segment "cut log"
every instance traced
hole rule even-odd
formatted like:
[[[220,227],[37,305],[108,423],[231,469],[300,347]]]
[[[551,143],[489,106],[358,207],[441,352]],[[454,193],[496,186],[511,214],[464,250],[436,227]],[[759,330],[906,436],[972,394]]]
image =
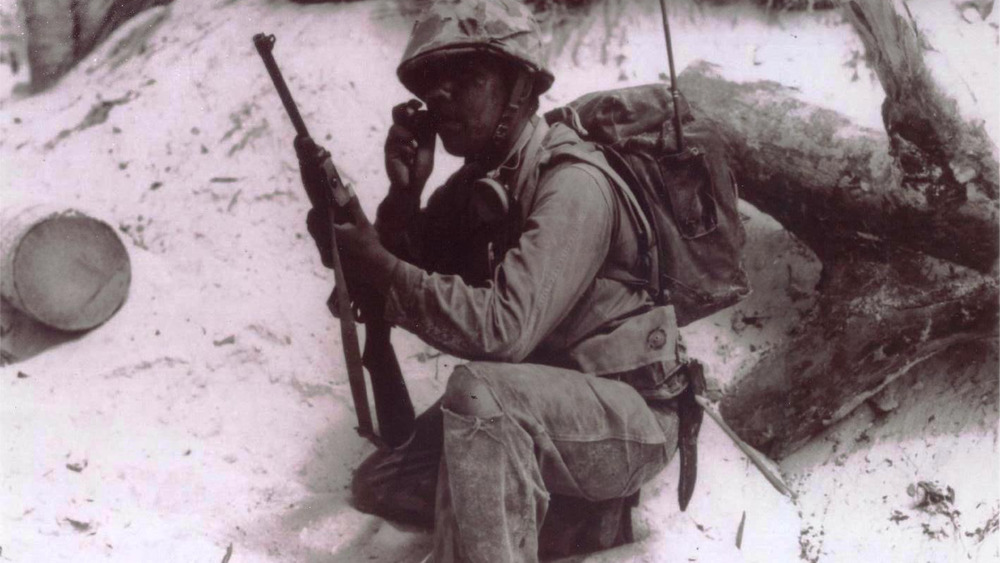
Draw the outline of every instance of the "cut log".
[[[47,205],[28,205],[4,209],[0,239],[0,295],[19,311],[48,326],[67,331],[78,331],[92,328],[104,322],[116,312],[127,296],[131,278],[130,260],[126,249],[113,229],[105,223],[74,210],[57,209]]]
[[[27,34],[27,47],[32,89],[38,91],[52,84],[86,55],[115,29],[130,18],[147,8],[168,4],[173,0],[22,0]]]

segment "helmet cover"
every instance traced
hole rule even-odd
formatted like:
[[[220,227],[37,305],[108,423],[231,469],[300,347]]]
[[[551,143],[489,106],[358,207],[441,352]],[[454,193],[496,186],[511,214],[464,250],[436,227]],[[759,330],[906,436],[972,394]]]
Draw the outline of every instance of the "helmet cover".
[[[517,0],[435,0],[415,23],[397,73],[401,83],[413,92],[422,66],[444,56],[477,52],[488,53],[519,63],[532,74],[535,84],[534,91],[538,94],[548,90],[555,78],[541,59],[542,45],[540,28],[529,9]]]

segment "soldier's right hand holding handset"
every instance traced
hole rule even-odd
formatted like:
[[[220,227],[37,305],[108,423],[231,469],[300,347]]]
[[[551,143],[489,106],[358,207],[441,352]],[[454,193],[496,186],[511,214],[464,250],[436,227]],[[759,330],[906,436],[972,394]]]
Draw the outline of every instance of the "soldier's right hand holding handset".
[[[398,194],[419,198],[432,171],[435,145],[435,132],[429,113],[421,108],[422,103],[414,99],[393,107],[392,114],[393,124],[388,133],[385,145],[385,163],[392,190]]]

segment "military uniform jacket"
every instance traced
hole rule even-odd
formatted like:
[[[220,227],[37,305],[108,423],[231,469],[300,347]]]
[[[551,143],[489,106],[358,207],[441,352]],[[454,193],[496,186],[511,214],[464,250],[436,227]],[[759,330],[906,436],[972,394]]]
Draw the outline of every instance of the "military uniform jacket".
[[[670,398],[683,388],[683,383],[670,381],[681,359],[675,318],[672,307],[655,307],[645,287],[634,222],[619,190],[598,167],[567,154],[565,150],[600,152],[563,124],[549,127],[536,118],[523,131],[515,149],[496,175],[511,199],[508,213],[499,221],[485,221],[478,212],[477,199],[483,192],[473,183],[482,173],[470,165],[464,166],[430,197],[426,208],[419,210],[419,202],[387,198],[379,208],[376,227],[385,246],[402,260],[392,274],[384,315],[388,321],[412,332],[439,350],[467,360],[534,363],[574,369],[599,376],[624,377],[649,398]]]

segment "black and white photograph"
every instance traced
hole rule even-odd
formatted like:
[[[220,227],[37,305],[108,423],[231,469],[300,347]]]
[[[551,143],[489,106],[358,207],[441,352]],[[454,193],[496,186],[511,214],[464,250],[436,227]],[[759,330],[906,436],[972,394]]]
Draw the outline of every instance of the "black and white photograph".
[[[395,563],[824,563],[829,562],[1000,563],[1000,16],[994,0],[0,0],[0,562]]]

